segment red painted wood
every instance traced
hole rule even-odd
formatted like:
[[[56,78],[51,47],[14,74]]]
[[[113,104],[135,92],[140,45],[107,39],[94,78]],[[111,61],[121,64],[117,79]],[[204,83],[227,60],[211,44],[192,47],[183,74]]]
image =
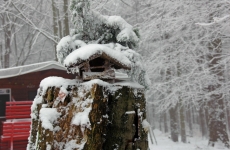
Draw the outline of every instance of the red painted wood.
[[[25,143],[23,147],[22,144],[17,144],[15,146],[15,141],[24,141],[28,139],[30,129],[31,121],[19,120],[21,118],[25,119],[26,118],[30,118],[30,116],[31,110],[30,110],[32,103],[32,101],[24,101],[20,102],[16,101],[14,102],[7,102],[6,105],[6,119],[9,119],[4,122],[1,123],[1,127],[2,127],[1,133],[0,146],[4,146],[4,143],[8,142],[6,141],[10,142],[9,147],[7,147],[7,149],[11,147],[13,144],[13,148],[18,150],[27,148]],[[15,119],[13,120],[8,120],[10,119]]]
[[[26,140],[18,140],[20,141],[15,140],[12,145],[13,145],[13,149],[16,150],[26,150],[27,145],[28,143],[28,139]],[[5,142],[1,142],[0,145],[0,150],[7,150],[11,149],[11,142],[9,141],[3,141]]]
[[[6,119],[17,119],[30,118],[31,110],[32,101],[16,101],[14,102],[6,102],[6,109],[5,114]]]
[[[28,100],[26,101],[17,101],[17,103],[16,103],[13,101],[10,102],[6,102],[6,105],[21,105],[28,104],[32,105],[33,102]]]

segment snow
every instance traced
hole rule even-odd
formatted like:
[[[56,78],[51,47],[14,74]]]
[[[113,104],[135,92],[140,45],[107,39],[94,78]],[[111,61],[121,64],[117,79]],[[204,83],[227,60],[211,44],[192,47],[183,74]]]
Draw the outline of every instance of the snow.
[[[69,142],[65,144],[65,146],[64,150],[68,150],[79,149],[79,150],[83,149],[86,141],[82,143],[78,144],[75,144],[78,142],[76,140],[73,140],[69,141]]]
[[[73,119],[72,122],[72,124],[74,124],[78,126],[90,128],[90,124],[91,125],[89,120],[89,116],[88,118],[90,112],[92,108],[90,107],[88,108],[84,108],[84,110],[85,111],[81,112],[76,113],[76,114]]]
[[[72,37],[68,35],[68,36],[62,38],[59,42],[56,48],[57,54],[58,59],[60,63],[64,63],[62,62],[65,57],[71,52],[76,49],[85,45],[86,45],[86,43],[80,40],[75,40],[74,36]]]
[[[80,84],[83,85],[87,87],[90,87],[94,84],[96,84],[106,87],[110,85],[108,82],[103,81],[99,79],[95,79],[88,81]]]
[[[84,46],[74,51],[67,56],[64,61],[64,66],[71,66],[73,64],[81,63],[83,61],[89,59],[92,55],[96,54],[100,54],[104,53],[113,58],[119,61],[120,61],[120,63],[125,65],[129,67],[131,67],[131,63],[129,59],[125,56],[124,55],[121,51],[119,51],[112,49],[105,45],[99,44],[90,44],[85,46]]]
[[[149,121],[148,123],[146,119],[145,118],[142,122],[142,126],[145,132],[149,131],[149,130],[151,126],[149,123]]]
[[[214,22],[208,23],[196,23],[196,25],[204,26],[208,26],[213,25],[217,23],[221,23],[223,21],[228,20],[226,19],[230,18],[230,15],[225,15],[227,16],[221,17],[223,18],[215,17],[213,19]]]
[[[122,17],[118,16],[101,16],[105,19],[104,22],[105,24],[109,26],[113,26],[117,27],[121,30],[119,34],[118,34],[116,38],[117,38],[118,41],[131,41],[138,42],[139,40],[139,39],[133,30],[133,27],[125,21]]]
[[[122,82],[117,82],[112,85],[114,85],[125,86],[133,88],[141,89],[145,89],[143,88],[145,87],[136,82],[130,81],[120,81]]]
[[[0,79],[13,77],[26,74],[33,72],[35,72],[51,69],[66,70],[65,67],[64,67],[59,63],[55,61],[49,61],[47,62],[37,63],[28,65],[13,67],[12,68],[0,69]]]
[[[113,87],[120,86],[125,86],[133,88],[142,89],[145,87],[143,86],[138,83],[130,81],[122,81],[114,83],[110,83],[103,81],[99,79],[95,79],[91,80],[80,84],[88,87],[90,87],[94,84],[96,84],[106,87],[108,87],[108,89],[113,89]]]
[[[37,110],[36,107],[37,109],[37,104],[43,103],[42,102],[43,99],[41,95],[40,97],[39,94],[41,89],[39,88],[37,91],[38,94],[36,96],[31,107],[31,111],[32,111],[31,115],[30,115],[32,119],[36,119],[38,117],[35,115]]]
[[[51,76],[52,77],[48,77],[44,79],[40,82],[40,87],[42,87],[42,95],[44,95],[49,86],[50,87],[62,87],[67,88],[67,87],[72,85],[76,85],[78,81],[77,79],[65,79],[61,77]]]
[[[187,143],[177,142],[173,142],[169,137],[169,133],[163,133],[157,129],[156,128],[153,132],[156,138],[157,144],[156,143],[154,137],[152,137],[152,140],[151,140],[150,136],[148,136],[149,146],[150,150],[227,150],[227,148],[222,147],[218,146],[214,147],[209,147],[208,144],[208,140],[201,137],[187,137],[187,141],[190,141]],[[154,142],[152,143],[151,141],[152,141]],[[180,137],[179,140],[180,142]]]
[[[48,130],[53,131],[53,123],[59,118],[61,114],[59,112],[58,113],[56,108],[41,108],[40,113],[40,118],[42,123],[42,127],[45,129],[50,129]]]
[[[124,113],[128,115],[131,114],[135,114],[135,111],[128,111]]]
[[[135,43],[136,43],[140,40],[139,39],[136,34],[133,30],[133,27],[122,18],[123,17],[117,16],[112,16],[102,15],[96,11],[87,10],[88,15],[83,16],[85,17],[90,16],[96,20],[98,21],[95,23],[99,23],[100,25],[104,24],[115,29],[120,29],[120,31],[116,37],[117,41],[128,42],[126,41],[131,41]],[[77,13],[74,9],[72,13],[74,15],[76,15]]]

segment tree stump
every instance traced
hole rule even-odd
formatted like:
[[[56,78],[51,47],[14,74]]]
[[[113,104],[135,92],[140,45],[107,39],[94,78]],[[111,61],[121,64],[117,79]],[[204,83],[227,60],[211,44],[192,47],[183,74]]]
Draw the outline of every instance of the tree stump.
[[[142,122],[146,117],[145,103],[144,90],[140,88],[136,88],[122,85],[92,83],[91,85],[83,83],[75,86],[68,86],[67,88],[50,86],[48,89],[44,89],[40,88],[32,106],[32,119],[31,132],[27,149],[32,150],[38,149],[41,150],[98,150],[132,150],[136,149],[147,150],[148,147],[147,136],[142,127]],[[66,90],[66,95],[61,92]],[[45,93],[41,91],[46,90]]]

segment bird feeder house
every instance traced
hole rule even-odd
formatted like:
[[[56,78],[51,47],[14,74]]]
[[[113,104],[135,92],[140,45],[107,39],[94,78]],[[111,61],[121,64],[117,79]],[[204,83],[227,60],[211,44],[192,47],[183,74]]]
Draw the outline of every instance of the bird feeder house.
[[[98,53],[91,56],[86,60],[82,60],[67,67],[68,70],[75,69],[73,68],[78,68],[79,70],[79,76],[85,81],[95,79],[110,80],[114,80],[115,78],[115,73],[114,69],[124,69],[128,70],[132,69],[128,66],[122,63],[118,60],[107,54],[103,52],[102,53]]]

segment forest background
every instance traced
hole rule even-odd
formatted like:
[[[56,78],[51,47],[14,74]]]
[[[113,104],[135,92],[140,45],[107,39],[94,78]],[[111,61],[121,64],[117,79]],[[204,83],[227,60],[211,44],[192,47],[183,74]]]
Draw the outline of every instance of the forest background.
[[[148,119],[152,126],[166,133],[170,133],[170,138],[174,141],[178,141],[179,134],[182,142],[187,142],[186,136],[197,136],[197,133],[203,137],[209,139],[209,145],[213,146],[218,139],[221,140],[224,145],[229,148],[230,116],[229,102],[230,94],[230,57],[229,53],[230,45],[230,0],[193,0],[187,1],[173,0],[92,0],[90,8],[105,15],[118,15],[122,17],[135,28],[139,30],[140,36],[139,46],[135,50],[142,55],[151,84],[146,94],[148,115]],[[52,60],[56,60],[56,46],[62,37],[69,35],[73,26],[71,23],[71,15],[68,7],[71,0],[0,0],[0,68],[5,68],[35,63]]]

